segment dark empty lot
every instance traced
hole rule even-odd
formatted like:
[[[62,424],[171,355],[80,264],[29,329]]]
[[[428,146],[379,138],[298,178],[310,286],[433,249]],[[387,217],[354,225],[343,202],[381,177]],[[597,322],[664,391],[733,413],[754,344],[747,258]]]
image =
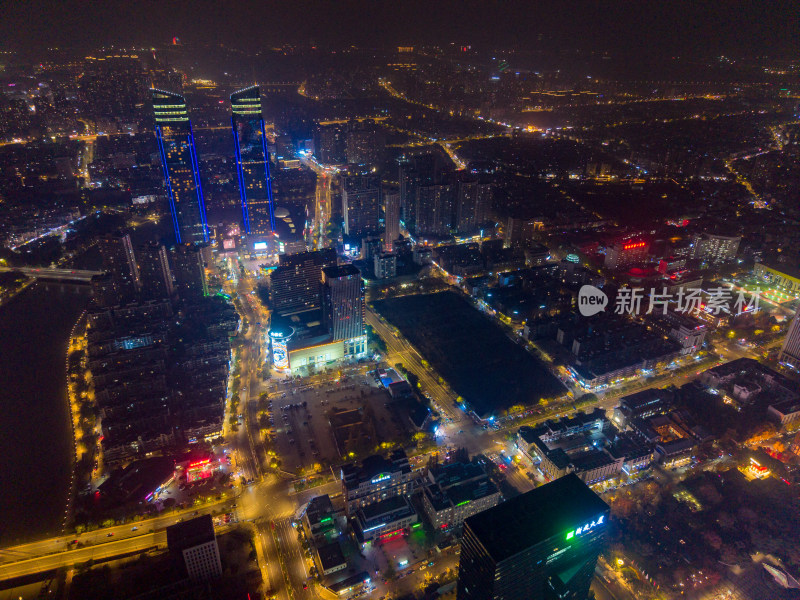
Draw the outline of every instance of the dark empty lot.
[[[561,395],[565,390],[558,380],[535,358],[523,348],[513,343],[502,330],[455,293],[444,292],[436,294],[407,296],[378,301],[373,304],[376,310],[412,343],[440,375],[446,379],[456,393],[463,397],[477,413],[483,416],[500,412],[516,404],[535,404],[542,398],[549,398]]]

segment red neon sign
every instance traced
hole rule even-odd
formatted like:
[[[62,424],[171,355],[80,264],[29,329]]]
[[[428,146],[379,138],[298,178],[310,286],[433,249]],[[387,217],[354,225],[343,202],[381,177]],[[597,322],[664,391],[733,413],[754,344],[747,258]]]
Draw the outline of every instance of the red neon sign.
[[[623,250],[628,250],[637,248],[644,247],[646,243],[644,242],[631,242],[633,243],[628,243],[623,245]]]
[[[203,459],[189,464],[188,468],[193,468],[205,465],[209,463],[211,459]]]
[[[379,536],[379,539],[383,541],[387,540],[392,539],[402,534],[404,530],[401,528],[387,533],[385,533]]]

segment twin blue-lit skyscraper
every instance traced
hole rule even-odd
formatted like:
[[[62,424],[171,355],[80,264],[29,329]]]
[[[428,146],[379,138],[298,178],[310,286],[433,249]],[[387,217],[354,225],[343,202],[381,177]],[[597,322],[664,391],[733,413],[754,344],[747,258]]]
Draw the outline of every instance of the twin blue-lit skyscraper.
[[[265,238],[273,233],[275,228],[275,221],[270,171],[270,164],[259,87],[251,86],[231,94],[232,126],[238,181],[242,206],[244,228],[247,235],[252,238]]]
[[[177,243],[208,243],[209,234],[195,141],[184,97],[176,93],[153,89],[152,94],[154,110],[156,135],[163,168],[171,215]],[[275,222],[267,141],[258,86],[251,86],[231,94],[232,126],[237,177],[242,206],[244,229],[249,238],[261,239],[268,243],[274,231]]]
[[[156,135],[163,168],[171,215],[177,243],[205,243],[209,241],[209,234],[195,142],[186,104],[184,97],[178,94],[157,89],[152,89],[152,97],[154,110]]]

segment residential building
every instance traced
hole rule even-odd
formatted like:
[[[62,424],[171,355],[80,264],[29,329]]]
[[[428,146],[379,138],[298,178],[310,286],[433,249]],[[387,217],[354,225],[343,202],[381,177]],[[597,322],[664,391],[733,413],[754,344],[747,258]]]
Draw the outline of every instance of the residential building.
[[[125,304],[134,300],[140,288],[140,281],[139,270],[129,235],[124,233],[118,233],[111,235],[107,235],[97,240],[104,270],[111,275],[111,284],[115,298],[114,304]]]
[[[453,183],[441,183],[443,184],[419,186],[416,191],[416,198],[414,231],[418,239],[426,236],[441,238],[449,236],[455,225],[455,211],[458,187]]]
[[[463,235],[470,235],[478,233],[479,229],[489,221],[493,198],[493,184],[488,182],[460,180],[458,184],[458,194],[455,225],[456,232]]]
[[[149,300],[168,298],[174,294],[174,286],[166,246],[154,242],[138,247],[136,254],[141,285],[141,292],[144,299]]]
[[[734,260],[741,241],[741,236],[724,236],[706,232],[695,234],[692,243],[691,258],[699,260],[704,263],[711,264],[717,264],[726,262],[730,262]]]
[[[173,248],[170,253],[171,270],[175,280],[175,289],[181,298],[188,301],[193,301],[208,295],[208,289],[202,252],[200,247],[186,243]]]
[[[342,210],[345,235],[359,236],[370,233],[376,233],[380,230],[379,223],[381,203],[381,188],[379,178],[369,175],[349,175],[341,178],[342,182]]]
[[[385,230],[383,238],[383,247],[386,252],[392,252],[394,243],[400,236],[400,193],[384,194],[384,220]]]
[[[395,277],[397,273],[397,255],[393,253],[381,253],[374,255],[373,262],[374,274],[377,279],[386,279]]]

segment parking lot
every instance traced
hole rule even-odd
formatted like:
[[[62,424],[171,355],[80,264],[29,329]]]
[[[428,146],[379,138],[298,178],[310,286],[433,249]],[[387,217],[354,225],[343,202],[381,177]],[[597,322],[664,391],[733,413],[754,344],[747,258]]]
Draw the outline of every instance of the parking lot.
[[[341,371],[336,370],[304,378],[282,379],[272,382],[268,389],[270,427],[275,440],[275,449],[282,462],[281,468],[286,471],[308,474],[315,471],[324,471],[350,457],[340,455],[330,421],[330,415],[337,410],[363,409],[362,416],[375,431],[369,451],[376,451],[382,442],[402,441],[407,428],[398,412],[392,408],[388,392],[366,372],[375,369],[374,363],[352,367]]]

